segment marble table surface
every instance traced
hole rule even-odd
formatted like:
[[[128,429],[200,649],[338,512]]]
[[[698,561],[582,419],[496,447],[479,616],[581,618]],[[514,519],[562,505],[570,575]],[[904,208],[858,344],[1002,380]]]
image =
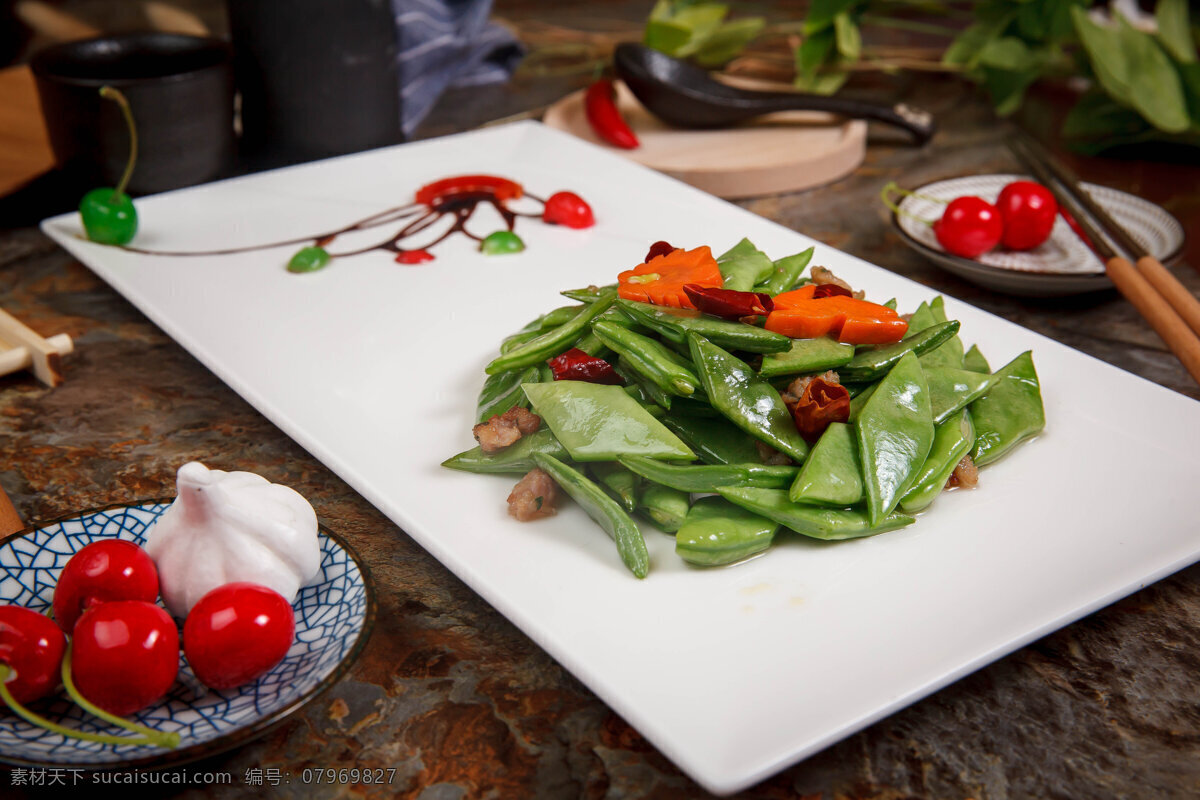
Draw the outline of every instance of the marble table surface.
[[[380,589],[378,620],[368,648],[344,681],[256,742],[188,769],[231,774],[231,785],[138,786],[138,796],[365,798],[694,798],[707,796],[630,726],[366,501],[258,413],[110,288],[30,225],[0,229],[0,305],[43,335],[69,333],[77,350],[64,359],[65,384],[50,390],[25,372],[0,378],[0,483],[26,520],[48,519],[79,509],[172,494],[175,469],[189,459],[220,461],[227,468],[252,470],[302,490],[323,520],[347,538],[370,565]],[[1194,565],[1002,659],[737,796],[741,797],[886,800],[905,798],[1180,798],[1200,796],[1200,569]],[[875,131],[865,163],[849,177],[823,189],[742,201],[746,208],[945,293],[964,300],[1182,394],[1200,399],[1200,389],[1129,305],[1114,291],[1047,301],[1009,297],[982,290],[940,270],[903,246],[876,194],[891,179],[910,186],[955,175],[1012,171],[1017,166],[1000,144],[1007,128],[970,91],[947,79],[896,81],[887,90],[936,113],[942,131],[920,151]],[[1189,263],[1199,267],[1200,169],[1190,166],[1096,159],[1074,162],[1085,176],[1157,200],[1191,226]],[[433,136],[548,102],[570,87],[523,79],[485,100],[452,93],[422,130]],[[394,768],[391,784],[305,784],[297,779],[302,769]],[[16,798],[56,796],[78,788],[20,786],[13,772],[0,777],[0,795]],[[1200,274],[1185,262],[1173,271],[1194,292],[1200,291]],[[1041,123],[1036,102],[1020,122],[1035,132]]]

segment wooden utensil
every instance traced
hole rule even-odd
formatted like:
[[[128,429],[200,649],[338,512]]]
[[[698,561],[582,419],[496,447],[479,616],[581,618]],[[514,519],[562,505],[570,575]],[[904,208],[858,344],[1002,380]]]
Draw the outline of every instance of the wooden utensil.
[[[0,487],[0,537],[6,536],[21,530],[25,527],[24,523],[7,494]]]
[[[1048,155],[1035,149],[1022,139],[1013,137],[1008,143],[1013,152],[1028,166],[1035,176],[1056,198],[1060,206],[1073,216],[1090,241],[1097,255],[1105,265],[1107,274],[1117,288],[1151,326],[1197,382],[1200,383],[1200,338],[1194,330],[1166,299],[1174,295],[1182,306],[1189,306],[1178,293],[1191,297],[1189,292],[1154,258],[1139,245],[1102,209],[1096,206],[1098,225],[1094,224],[1082,198],[1086,194],[1077,181],[1066,183],[1061,176],[1073,177],[1060,166],[1057,174],[1051,169]],[[1117,253],[1109,240],[1122,242],[1131,249],[1130,255],[1146,267],[1145,273],[1129,259]],[[1166,288],[1161,295],[1155,287],[1160,284]],[[1154,274],[1153,282],[1146,274]]]
[[[67,334],[60,334],[47,338],[42,337],[0,308],[0,376],[22,369],[32,368],[39,380],[50,386],[56,386],[62,383],[61,356],[73,352],[73,342]]]

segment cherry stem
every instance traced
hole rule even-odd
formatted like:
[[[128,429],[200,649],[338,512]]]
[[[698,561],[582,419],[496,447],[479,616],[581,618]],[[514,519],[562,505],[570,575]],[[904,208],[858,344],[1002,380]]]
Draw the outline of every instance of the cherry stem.
[[[894,181],[889,181],[882,189],[880,193],[880,200],[895,214],[909,218],[927,225],[932,225],[933,221],[927,220],[905,210],[897,203],[892,200],[890,196],[892,192],[945,205],[948,201],[933,197],[918,194],[902,188]]]
[[[73,681],[71,673],[72,655],[72,643],[68,641],[61,668],[61,677],[66,692],[75,703],[89,713],[111,724],[142,735],[151,744],[172,749],[176,748],[180,742],[179,732],[167,732],[159,731],[112,714],[98,707],[82,696]],[[121,739],[123,743],[129,739]]]
[[[33,725],[68,738],[115,745],[131,745],[158,744],[147,737],[128,737],[93,733],[70,729],[52,722],[27,709],[14,698],[6,685],[8,680],[16,678],[16,672],[7,664],[0,663],[0,698],[16,714]]]
[[[114,192],[114,201],[123,193],[130,179],[136,162],[138,146],[137,132],[130,105],[121,91],[113,87],[105,85],[100,88],[99,93],[104,98],[112,100],[119,105],[126,122],[130,137],[130,152],[124,172]]]

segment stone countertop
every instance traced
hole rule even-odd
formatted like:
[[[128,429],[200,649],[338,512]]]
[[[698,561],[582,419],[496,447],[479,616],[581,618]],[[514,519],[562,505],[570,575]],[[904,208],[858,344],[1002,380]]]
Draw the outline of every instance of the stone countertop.
[[[64,360],[66,383],[50,391],[24,372],[0,378],[0,483],[26,520],[47,519],[85,508],[172,494],[175,469],[192,458],[225,468],[252,470],[303,490],[323,521],[346,537],[370,565],[380,590],[378,619],[369,645],[346,679],[262,738],[227,754],[187,767],[194,772],[230,773],[230,785],[137,786],[136,796],[310,798],[695,798],[707,795],[550,657],[355,492],[241,399],[115,292],[33,228],[0,230],[0,305],[43,334],[69,333],[78,349]],[[744,792],[737,797],[887,800],[903,798],[1180,798],[1200,796],[1200,567],[1188,568],[1020,650]],[[1053,300],[1027,300],[986,292],[940,270],[903,246],[876,198],[881,184],[893,178],[907,187],[954,175],[1010,171],[1017,167],[1000,145],[1005,130],[981,102],[948,80],[895,83],[892,92],[937,114],[942,131],[924,151],[875,138],[862,168],[829,188],[741,202],[752,211],[1012,321],[1190,397],[1200,398],[1200,389],[1141,319],[1115,292]],[[427,136],[547,102],[563,90],[518,84],[464,113],[461,94],[451,95],[425,127]],[[1182,218],[1196,218],[1197,175],[1172,187],[1145,183],[1171,166],[1127,162],[1097,166],[1107,183],[1160,201]],[[395,769],[385,784],[304,783],[303,769]],[[52,797],[80,787],[18,787],[18,772],[0,776],[1,795],[14,798]],[[1193,292],[1200,290],[1200,275],[1184,265],[1173,270]]]

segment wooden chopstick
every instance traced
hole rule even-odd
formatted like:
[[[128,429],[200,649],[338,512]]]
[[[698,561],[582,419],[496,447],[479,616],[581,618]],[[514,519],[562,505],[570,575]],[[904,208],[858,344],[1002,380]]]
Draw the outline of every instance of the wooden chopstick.
[[[1035,176],[1056,198],[1060,206],[1073,216],[1093,245],[1097,255],[1105,265],[1106,273],[1118,290],[1150,325],[1196,381],[1200,384],[1200,338],[1166,298],[1171,295],[1160,294],[1154,283],[1128,259],[1116,252],[1108,240],[1117,240],[1120,235],[1108,235],[1110,226],[1106,224],[1104,233],[1093,224],[1077,194],[1083,190],[1077,185],[1065,184],[1024,141],[1011,138],[1008,143],[1013,152],[1028,166]],[[1147,273],[1154,275],[1163,286],[1175,284],[1185,295],[1188,291],[1153,257],[1144,254],[1138,262],[1146,262]],[[1111,226],[1119,226],[1105,213],[1104,217]]]
[[[25,527],[24,523],[15,508],[7,494],[0,487],[0,536],[6,536],[21,530]]]

